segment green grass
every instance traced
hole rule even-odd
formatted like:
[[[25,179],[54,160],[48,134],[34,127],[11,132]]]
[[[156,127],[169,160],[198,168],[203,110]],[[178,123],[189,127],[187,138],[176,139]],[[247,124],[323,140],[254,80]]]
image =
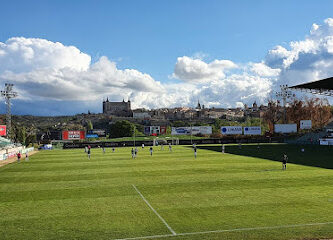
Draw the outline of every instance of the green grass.
[[[275,144],[262,146],[258,150],[256,145],[243,145],[242,150],[235,145],[226,145],[226,154],[219,153],[221,146],[200,146],[197,159],[194,159],[192,148],[184,146],[174,147],[171,154],[165,146],[164,152],[156,146],[153,156],[149,156],[149,148],[140,149],[137,160],[132,160],[130,156],[130,148],[118,148],[114,154],[108,148],[104,156],[101,149],[92,149],[92,160],[88,160],[83,150],[64,150],[44,151],[30,157],[30,161],[10,164],[0,169],[0,239],[112,239],[172,234],[167,227],[147,205],[132,185],[136,187],[153,207],[178,235],[161,237],[156,239],[298,239],[333,238],[333,224],[313,225],[304,226],[303,224],[333,222],[333,150],[325,147],[313,146],[305,147],[305,154],[300,152],[300,146]],[[282,171],[280,160],[282,152],[287,152],[289,160],[287,171]],[[196,234],[199,232],[240,229],[235,231]],[[266,228],[264,227],[289,226],[280,228]],[[182,233],[195,233],[192,235],[182,235]]]

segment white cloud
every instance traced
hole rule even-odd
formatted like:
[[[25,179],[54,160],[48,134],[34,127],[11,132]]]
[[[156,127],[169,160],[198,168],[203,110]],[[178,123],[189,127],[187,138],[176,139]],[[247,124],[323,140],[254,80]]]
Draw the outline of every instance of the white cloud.
[[[60,69],[63,68],[68,68],[79,71],[86,70],[89,68],[91,57],[84,53],[80,52],[80,50],[73,46],[65,46],[58,42],[52,42],[44,39],[32,38],[17,37],[8,39],[5,43],[0,43],[0,72],[7,70],[7,71],[18,72],[27,72],[35,69],[48,68]]]
[[[323,25],[313,24],[309,35],[303,40],[290,42],[288,49],[278,46],[274,49],[268,52],[265,61],[266,65],[272,68],[280,68],[281,72],[278,76],[278,80],[277,84],[285,84],[294,85],[310,81],[313,81],[332,76],[333,74],[333,19],[329,18],[325,20]]]
[[[237,68],[236,64],[229,60],[215,60],[209,63],[207,63],[199,59],[195,59],[187,56],[178,57],[175,67],[173,77],[187,82],[195,82],[200,83],[213,81],[221,78],[225,76],[224,71],[233,68]]]
[[[279,75],[281,71],[280,69],[275,69],[271,68],[262,62],[260,63],[256,63],[250,64],[251,68],[251,71],[260,76],[267,77],[274,77]]]
[[[177,59],[172,77],[181,80],[177,83],[159,82],[152,78],[149,74],[143,73],[135,69],[119,69],[115,62],[111,61],[106,57],[100,57],[95,63],[91,63],[91,57],[74,46],[68,46],[42,39],[30,38],[12,38],[3,43],[0,42],[0,80],[2,87],[4,82],[11,81],[20,92],[21,98],[25,100],[49,101],[71,101],[82,108],[87,101],[94,106],[105,96],[110,96],[114,100],[131,99],[134,108],[139,107],[154,108],[184,106],[194,106],[198,100],[206,106],[214,107],[232,107],[239,106],[243,103],[251,104],[255,100],[259,103],[265,102],[271,91],[276,89],[280,84],[294,85],[333,76],[333,19],[328,18],[322,25],[313,24],[307,36],[302,41],[294,41],[282,46],[277,46],[267,52],[266,57],[261,61],[236,64],[230,60],[216,59],[212,61],[205,61],[206,55],[200,52],[191,56],[182,56]]]
[[[192,106],[196,104],[198,100],[207,107],[217,107],[221,106],[228,107],[240,106],[236,103],[240,101],[246,103],[256,101],[264,101],[271,89],[272,82],[267,78],[263,78],[259,76],[254,76],[246,74],[239,75],[234,74],[229,77],[206,83],[195,84],[186,82],[175,84],[168,84],[164,85],[167,91],[161,94],[156,94],[142,93],[135,96],[134,101],[137,105],[138,102],[140,107],[145,107],[158,108],[165,107],[188,106]]]
[[[94,64],[90,63],[90,56],[79,51],[76,47],[70,46],[65,46],[60,43],[55,43],[42,39],[12,38],[4,43],[0,44],[1,55],[0,56],[0,76],[1,82],[10,82],[14,83],[21,93],[21,98],[32,99],[75,100],[93,100],[100,99],[104,96],[109,95],[117,96],[121,98],[128,96],[134,91],[143,92],[159,92],[163,91],[163,87],[160,82],[156,81],[148,74],[142,73],[133,69],[128,69],[122,70],[118,69],[115,62],[111,62],[107,57],[102,57]]]
[[[278,46],[268,51],[267,55],[263,61],[255,63],[250,63],[243,64],[243,68],[238,67],[237,74],[225,70],[229,68],[224,65],[219,65],[220,61],[218,60],[208,63],[201,60],[191,58],[184,56],[178,59],[175,67],[174,76],[189,83],[195,84],[201,90],[196,97],[202,99],[208,103],[218,102],[222,106],[236,106],[238,101],[250,103],[254,100],[262,103],[269,95],[270,91],[276,90],[280,84],[295,85],[301,83],[322,79],[333,75],[333,19],[330,18],[325,20],[323,25],[313,24],[309,34],[302,41],[292,41],[286,47]],[[229,69],[235,67],[233,62],[229,61],[230,65]]]

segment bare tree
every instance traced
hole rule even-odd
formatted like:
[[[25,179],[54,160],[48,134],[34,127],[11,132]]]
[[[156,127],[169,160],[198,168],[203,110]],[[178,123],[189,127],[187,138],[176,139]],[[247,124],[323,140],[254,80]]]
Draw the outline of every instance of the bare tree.
[[[298,127],[299,127],[300,120],[311,120],[313,128],[321,128],[327,124],[332,117],[331,108],[327,99],[315,98],[306,98],[304,101],[295,99],[293,102],[289,103],[287,110],[287,118],[289,122],[297,123]]]
[[[268,101],[268,108],[266,112],[264,113],[263,118],[267,123],[269,127],[271,133],[273,133],[274,129],[274,124],[275,124],[280,121],[280,120],[283,116],[282,108],[279,101],[275,101],[271,99],[271,100]]]

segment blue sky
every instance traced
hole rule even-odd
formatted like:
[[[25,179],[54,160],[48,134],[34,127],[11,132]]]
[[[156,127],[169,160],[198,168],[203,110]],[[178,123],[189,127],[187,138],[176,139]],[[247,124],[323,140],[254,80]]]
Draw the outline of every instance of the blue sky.
[[[47,101],[59,103],[59,108],[48,112],[47,109],[33,111],[32,114],[54,115],[71,114],[88,110],[84,104],[76,104],[77,101],[90,101],[91,109],[96,112],[102,111],[98,101],[109,93],[114,100],[120,100],[124,97],[132,98],[138,107],[153,107],[173,106],[181,104],[192,106],[197,98],[203,100],[207,105],[228,107],[235,106],[241,102],[251,101],[257,99],[242,94],[242,100],[229,102],[225,99],[208,98],[209,92],[198,93],[196,89],[206,89],[220,81],[236,74],[248,74],[249,64],[265,62],[269,51],[280,45],[289,51],[291,42],[304,41],[310,33],[313,24],[324,25],[324,21],[333,15],[333,1],[199,1],[193,0],[143,1],[57,1],[0,1],[0,42],[10,45],[5,41],[16,37],[44,39],[53,43],[59,42],[66,47],[73,46],[91,57],[90,65],[98,62],[102,56],[106,56],[109,62],[115,63],[118,70],[132,69],[138,72],[126,74],[126,79],[134,78],[139,74],[148,74],[152,80],[146,80],[145,76],[140,75],[131,86],[127,81],[123,95],[117,93],[122,92],[122,87],[104,92],[96,99],[62,99],[60,95],[51,99],[37,94],[24,93],[27,99],[19,99],[20,104],[36,104],[40,102],[47,106]],[[184,76],[174,70],[185,66],[187,70],[193,62],[182,62],[184,56],[189,57],[189,61],[197,59],[208,65],[215,60],[229,60],[239,66],[228,71],[220,64],[221,75],[210,74],[198,80],[198,76],[191,74]],[[169,91],[168,89],[186,88],[191,90],[188,97],[173,101],[165,99],[159,104],[154,99],[146,102],[136,99],[149,97],[141,95],[137,97],[137,89],[141,81],[147,81],[154,86],[154,81],[162,83],[156,87],[165,88],[166,95],[176,96],[175,90]],[[27,77],[25,86],[13,76],[0,76],[0,83],[11,80],[16,84],[19,90],[28,91],[29,85],[40,80]],[[68,101],[73,101],[75,108],[63,110],[62,104],[68,105]],[[148,88],[143,91],[153,98],[157,90]],[[35,71],[38,67],[20,70],[23,73]],[[20,110],[19,114],[29,114],[29,111]],[[257,101],[264,101],[265,96],[259,96]],[[321,75],[317,75],[312,72],[312,76],[325,76],[320,69]],[[225,95],[223,91],[214,95]],[[330,36],[329,32],[323,37]]]

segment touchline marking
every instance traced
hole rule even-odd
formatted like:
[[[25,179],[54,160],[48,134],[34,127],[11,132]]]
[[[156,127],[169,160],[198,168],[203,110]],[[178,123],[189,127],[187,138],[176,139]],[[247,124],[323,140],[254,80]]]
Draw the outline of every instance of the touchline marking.
[[[214,230],[210,231],[194,232],[182,233],[174,234],[156,235],[148,236],[136,237],[128,238],[114,239],[117,240],[134,240],[145,239],[164,238],[177,236],[196,235],[206,234],[213,233],[234,232],[239,231],[263,230],[275,229],[284,228],[302,227],[305,226],[315,226],[333,224],[333,222],[324,222],[322,223],[315,223],[303,224],[287,225],[273,226],[263,227],[243,228],[228,229],[222,230]]]
[[[159,214],[150,204],[141,193],[136,187],[135,185],[132,185],[133,187],[136,191],[141,197],[144,201],[151,209],[160,219],[169,230],[172,234],[173,235],[177,235],[176,233],[168,224]],[[163,236],[165,235],[160,235]]]

